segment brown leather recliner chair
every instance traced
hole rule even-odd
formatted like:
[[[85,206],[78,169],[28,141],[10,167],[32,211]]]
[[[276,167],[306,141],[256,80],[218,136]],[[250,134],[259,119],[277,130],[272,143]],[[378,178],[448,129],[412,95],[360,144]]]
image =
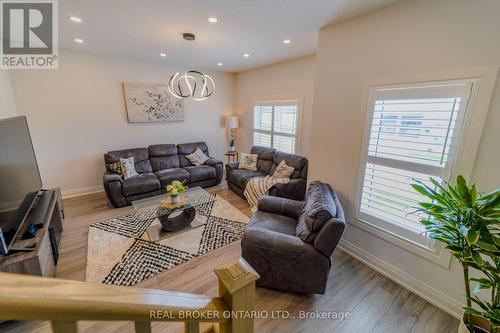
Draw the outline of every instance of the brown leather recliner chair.
[[[316,181],[311,183],[307,191],[305,201],[299,201],[269,196],[264,196],[259,200],[258,209],[253,215],[250,220],[241,243],[242,249],[242,256],[262,277],[257,281],[257,285],[283,290],[303,293],[324,294],[331,265],[331,257],[341,238],[345,227],[345,220],[343,210],[335,193],[330,185]]]

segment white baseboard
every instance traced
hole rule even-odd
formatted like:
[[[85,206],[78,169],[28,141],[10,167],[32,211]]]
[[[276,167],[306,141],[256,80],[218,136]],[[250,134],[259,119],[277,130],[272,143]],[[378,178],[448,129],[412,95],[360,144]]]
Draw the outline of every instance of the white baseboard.
[[[67,190],[63,190],[61,193],[62,198],[64,199],[76,197],[89,194],[98,193],[104,191],[103,186],[101,185],[93,185],[95,186],[90,186],[73,189]]]
[[[398,268],[377,257],[372,254],[349,242],[342,240],[339,246],[340,249],[346,253],[405,288],[458,319],[461,317],[463,304],[455,299],[434,288],[434,287],[426,284],[402,271]]]

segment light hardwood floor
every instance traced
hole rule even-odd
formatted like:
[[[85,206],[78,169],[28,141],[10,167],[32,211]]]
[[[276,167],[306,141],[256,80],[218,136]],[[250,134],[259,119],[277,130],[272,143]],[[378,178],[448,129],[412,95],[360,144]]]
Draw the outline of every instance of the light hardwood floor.
[[[256,292],[256,310],[285,310],[298,316],[301,311],[327,311],[350,312],[350,319],[341,321],[329,319],[256,319],[256,332],[284,332],[288,333],[303,332],[343,332],[356,333],[373,332],[444,333],[457,331],[458,321],[449,315],[356,260],[337,250],[325,295],[302,295],[258,288]],[[60,250],[60,259],[57,269],[57,277],[84,281],[85,275],[87,239],[88,226],[97,221],[126,214],[132,211],[131,207],[113,209],[108,206],[104,193],[98,193],[64,200],[66,216]],[[217,292],[217,280],[212,270],[238,259],[240,255],[240,243],[236,242],[186,263],[185,263],[140,284],[141,287],[192,292],[215,296]],[[80,332],[96,333],[100,332],[113,333],[122,333],[133,332],[133,324],[122,322],[79,322]],[[23,322],[0,327],[1,332],[51,332],[47,322]],[[251,212],[245,201],[223,186],[209,190],[226,200],[249,216]],[[181,324],[153,323],[153,332],[181,332]]]

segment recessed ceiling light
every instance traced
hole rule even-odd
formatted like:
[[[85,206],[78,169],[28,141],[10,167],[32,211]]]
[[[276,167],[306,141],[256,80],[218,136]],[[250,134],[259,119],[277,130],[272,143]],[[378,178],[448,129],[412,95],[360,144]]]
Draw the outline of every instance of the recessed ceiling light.
[[[209,17],[208,20],[208,22],[213,23],[217,23],[218,21],[219,20],[215,17]]]
[[[248,57],[251,56],[247,53],[243,54],[244,57]]]
[[[291,40],[289,39],[285,39],[284,41],[283,39],[283,44],[290,44],[291,42]]]
[[[218,64],[217,62],[217,66],[223,66],[223,63],[219,62]]]
[[[81,23],[82,21],[82,19],[78,17],[74,16],[69,16],[68,19],[72,21],[77,23]]]
[[[74,42],[82,44],[80,43],[84,43],[83,39],[77,38],[76,39],[75,37]]]
[[[166,53],[160,53],[161,58],[162,57],[166,57],[167,56]]]

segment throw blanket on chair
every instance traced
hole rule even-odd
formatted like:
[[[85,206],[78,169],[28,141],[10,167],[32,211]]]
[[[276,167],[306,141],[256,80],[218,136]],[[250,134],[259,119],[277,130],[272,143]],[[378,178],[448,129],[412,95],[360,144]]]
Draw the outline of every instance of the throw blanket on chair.
[[[261,196],[267,195],[269,191],[274,185],[278,184],[282,184],[289,183],[289,178],[282,178],[274,179],[269,176],[263,177],[255,177],[250,179],[245,186],[244,195],[248,202],[250,207],[253,212],[257,210],[258,201]]]

